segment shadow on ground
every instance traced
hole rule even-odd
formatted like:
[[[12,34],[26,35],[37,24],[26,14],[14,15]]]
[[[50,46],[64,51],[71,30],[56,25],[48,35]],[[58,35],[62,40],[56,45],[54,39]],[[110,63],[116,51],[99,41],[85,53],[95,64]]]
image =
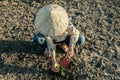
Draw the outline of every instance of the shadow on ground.
[[[20,52],[29,53],[37,53],[38,54],[43,53],[43,51],[44,49],[32,42],[28,41],[19,41],[21,40],[15,41],[9,41],[1,40],[0,43],[0,53],[15,53],[13,52],[22,53]]]
[[[42,59],[42,58],[46,58],[41,56],[45,56],[43,54],[44,50],[43,48],[31,41],[23,41],[19,40],[15,41],[11,41],[1,40],[0,43],[0,56],[2,55],[2,54],[6,53],[8,55],[15,53],[17,53],[20,57],[20,54],[22,58],[23,54],[22,53],[28,54],[33,55],[31,54],[36,55],[40,55],[38,56],[42,57],[41,60],[40,59],[41,63],[38,64],[31,68],[20,66],[16,65],[16,61],[15,64],[7,64],[7,63],[5,64],[2,59],[1,56],[0,59],[0,74],[5,75],[8,73],[12,73],[23,74],[34,74],[32,75],[37,74],[43,73],[41,74],[51,75],[51,77],[62,77],[60,73],[54,73],[49,69],[47,69],[41,68],[40,64],[41,65],[43,61],[43,65],[45,61],[46,60]],[[40,69],[35,68],[38,66],[40,66],[40,68]],[[24,58],[20,59],[23,60],[23,59]],[[30,60],[32,60],[31,58]],[[19,62],[18,64],[20,64]]]

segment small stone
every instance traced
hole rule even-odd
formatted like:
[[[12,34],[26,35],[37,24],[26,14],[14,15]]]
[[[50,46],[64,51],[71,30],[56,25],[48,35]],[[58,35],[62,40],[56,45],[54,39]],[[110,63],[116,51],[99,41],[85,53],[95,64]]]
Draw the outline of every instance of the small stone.
[[[61,72],[61,76],[65,76],[65,72]]]
[[[120,68],[118,68],[117,71],[120,72]]]
[[[12,2],[12,6],[13,5],[17,6],[19,4],[16,2]]]
[[[8,1],[3,1],[3,5],[5,5],[5,7],[8,3]]]
[[[30,69],[33,65],[33,63],[31,61],[29,64],[28,62],[28,66]]]
[[[104,72],[104,75],[106,76],[110,75],[108,73]]]
[[[3,75],[0,75],[0,79],[4,78],[3,77]]]
[[[109,26],[109,23],[107,21],[103,20],[104,27],[105,26]]]

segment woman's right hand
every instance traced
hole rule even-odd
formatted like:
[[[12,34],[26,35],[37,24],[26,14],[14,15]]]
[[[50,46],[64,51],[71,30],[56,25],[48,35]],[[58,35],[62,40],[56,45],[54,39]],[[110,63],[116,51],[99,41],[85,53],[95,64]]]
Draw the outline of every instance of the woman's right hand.
[[[59,72],[59,64],[56,62],[52,64],[52,66],[51,70],[54,72]]]

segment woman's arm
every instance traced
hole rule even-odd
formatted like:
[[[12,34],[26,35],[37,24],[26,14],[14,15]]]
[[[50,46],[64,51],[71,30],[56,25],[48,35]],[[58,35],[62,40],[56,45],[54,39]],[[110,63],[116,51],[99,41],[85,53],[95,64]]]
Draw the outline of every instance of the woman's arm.
[[[47,41],[48,48],[50,51],[50,53],[53,65],[55,62],[56,64],[56,52],[55,54],[56,47],[53,42],[53,41],[50,37],[46,37]]]
[[[49,50],[50,50],[52,62],[52,66],[51,70],[55,72],[58,72],[59,71],[59,67],[58,69],[59,65],[56,60],[56,51],[55,53],[56,47],[53,42],[52,38],[48,37],[46,37]]]
[[[74,49],[77,41],[79,37],[80,32],[72,25],[70,25],[67,30],[68,34],[71,36],[68,50],[68,56],[72,57],[72,56],[74,53]]]

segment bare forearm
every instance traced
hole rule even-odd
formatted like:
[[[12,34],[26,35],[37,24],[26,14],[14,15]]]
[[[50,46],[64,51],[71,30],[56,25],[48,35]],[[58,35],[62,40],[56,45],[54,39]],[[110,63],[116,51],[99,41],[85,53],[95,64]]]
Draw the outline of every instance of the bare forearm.
[[[53,52],[51,54],[52,64],[56,63],[56,55],[55,50],[50,51]]]
[[[74,50],[74,45],[69,45],[68,52],[68,53]]]
[[[53,63],[57,62],[56,61],[56,57],[55,59],[56,54],[55,53],[56,47],[53,42],[53,41],[50,37],[46,37],[47,39],[47,44],[49,49],[51,53],[52,64]]]

